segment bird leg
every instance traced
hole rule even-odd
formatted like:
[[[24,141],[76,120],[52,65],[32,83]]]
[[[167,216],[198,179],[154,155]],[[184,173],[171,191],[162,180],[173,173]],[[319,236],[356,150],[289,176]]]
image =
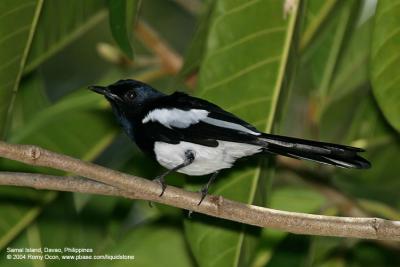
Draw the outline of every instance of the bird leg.
[[[184,162],[158,176],[152,181],[158,182],[161,185],[162,191],[160,195],[159,194],[160,198],[164,193],[165,189],[166,189],[167,185],[165,181],[165,177],[169,174],[187,166],[191,164],[194,160],[195,159],[194,154],[191,150],[187,150],[186,152],[185,150],[185,158]]]
[[[208,193],[209,186],[214,182],[219,172],[220,171],[217,171],[213,173],[210,178],[206,185],[203,186],[199,192],[201,193],[201,198],[198,204],[198,206],[200,205]],[[189,210],[188,213],[188,218],[191,218],[193,211]]]
[[[213,183],[219,172],[220,171],[217,171],[213,173],[210,178],[206,185],[203,186],[200,191],[201,195],[201,198],[198,204],[199,205],[200,205],[208,193],[209,186]]]

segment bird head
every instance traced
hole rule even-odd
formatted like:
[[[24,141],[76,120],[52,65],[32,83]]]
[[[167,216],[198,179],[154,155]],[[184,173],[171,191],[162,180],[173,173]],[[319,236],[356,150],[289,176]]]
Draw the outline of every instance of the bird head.
[[[120,80],[110,85],[106,86],[89,86],[89,89],[104,96],[111,104],[116,109],[125,113],[130,113],[140,108],[148,101],[164,95],[145,83],[135,80],[128,79],[124,80]]]

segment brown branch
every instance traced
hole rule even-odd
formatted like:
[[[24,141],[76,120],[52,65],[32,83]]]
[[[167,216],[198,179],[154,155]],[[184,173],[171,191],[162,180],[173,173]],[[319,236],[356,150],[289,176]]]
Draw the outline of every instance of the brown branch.
[[[122,197],[132,198],[132,196],[127,192],[118,189],[112,186],[103,183],[90,180],[84,178],[68,176],[57,176],[44,174],[12,172],[0,172],[0,185],[16,186],[21,187],[29,187],[40,190],[49,190],[73,192],[95,194],[113,196],[124,196]]]
[[[142,21],[138,20],[135,26],[135,33],[141,42],[147,47],[155,54],[156,54],[161,61],[163,67],[168,73],[173,74],[178,73],[182,66],[182,57],[176,53],[173,49],[166,44],[151,27]]]
[[[182,8],[186,10],[190,13],[194,15],[198,15],[201,11],[203,7],[203,3],[201,1],[197,0],[193,0],[189,1],[185,0],[173,0],[178,4],[182,7]]]
[[[99,193],[103,190],[111,195],[128,197],[134,199],[142,199],[169,205],[213,216],[247,224],[263,227],[269,227],[300,234],[364,238],[369,239],[400,240],[400,221],[392,221],[376,218],[361,218],[326,216],[282,211],[244,204],[225,199],[220,196],[208,196],[199,207],[198,205],[199,197],[198,193],[188,192],[169,185],[163,196],[159,198],[160,188],[158,184],[148,180],[109,169],[101,166],[49,151],[35,146],[11,144],[0,142],[0,156],[32,165],[54,168],[88,178],[94,181],[72,178],[66,178],[60,179],[48,176],[35,177],[37,179],[21,176],[18,181],[27,178],[30,182],[25,182],[24,186],[72,191],[83,191],[93,193]],[[10,185],[19,185],[17,179],[13,182],[8,179]],[[48,184],[41,182],[41,178],[47,179]],[[4,179],[3,185],[8,181]],[[115,188],[113,190],[109,185]]]

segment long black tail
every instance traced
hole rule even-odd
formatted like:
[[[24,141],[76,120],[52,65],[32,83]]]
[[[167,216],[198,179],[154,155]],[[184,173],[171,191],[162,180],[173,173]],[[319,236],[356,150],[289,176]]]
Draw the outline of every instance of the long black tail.
[[[368,161],[357,154],[359,152],[363,152],[364,150],[359,148],[348,146],[302,139],[268,134],[263,134],[260,139],[265,147],[265,152],[268,152],[298,159],[304,159],[345,168],[351,168],[364,169],[372,167]]]

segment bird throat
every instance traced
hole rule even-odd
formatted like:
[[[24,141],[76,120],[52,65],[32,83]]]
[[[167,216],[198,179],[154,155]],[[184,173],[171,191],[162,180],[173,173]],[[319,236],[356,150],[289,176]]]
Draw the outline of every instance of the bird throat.
[[[119,123],[122,127],[128,136],[133,140],[134,140],[133,126],[133,122],[129,120],[127,116],[123,110],[117,105],[113,103],[111,104],[113,112]]]

